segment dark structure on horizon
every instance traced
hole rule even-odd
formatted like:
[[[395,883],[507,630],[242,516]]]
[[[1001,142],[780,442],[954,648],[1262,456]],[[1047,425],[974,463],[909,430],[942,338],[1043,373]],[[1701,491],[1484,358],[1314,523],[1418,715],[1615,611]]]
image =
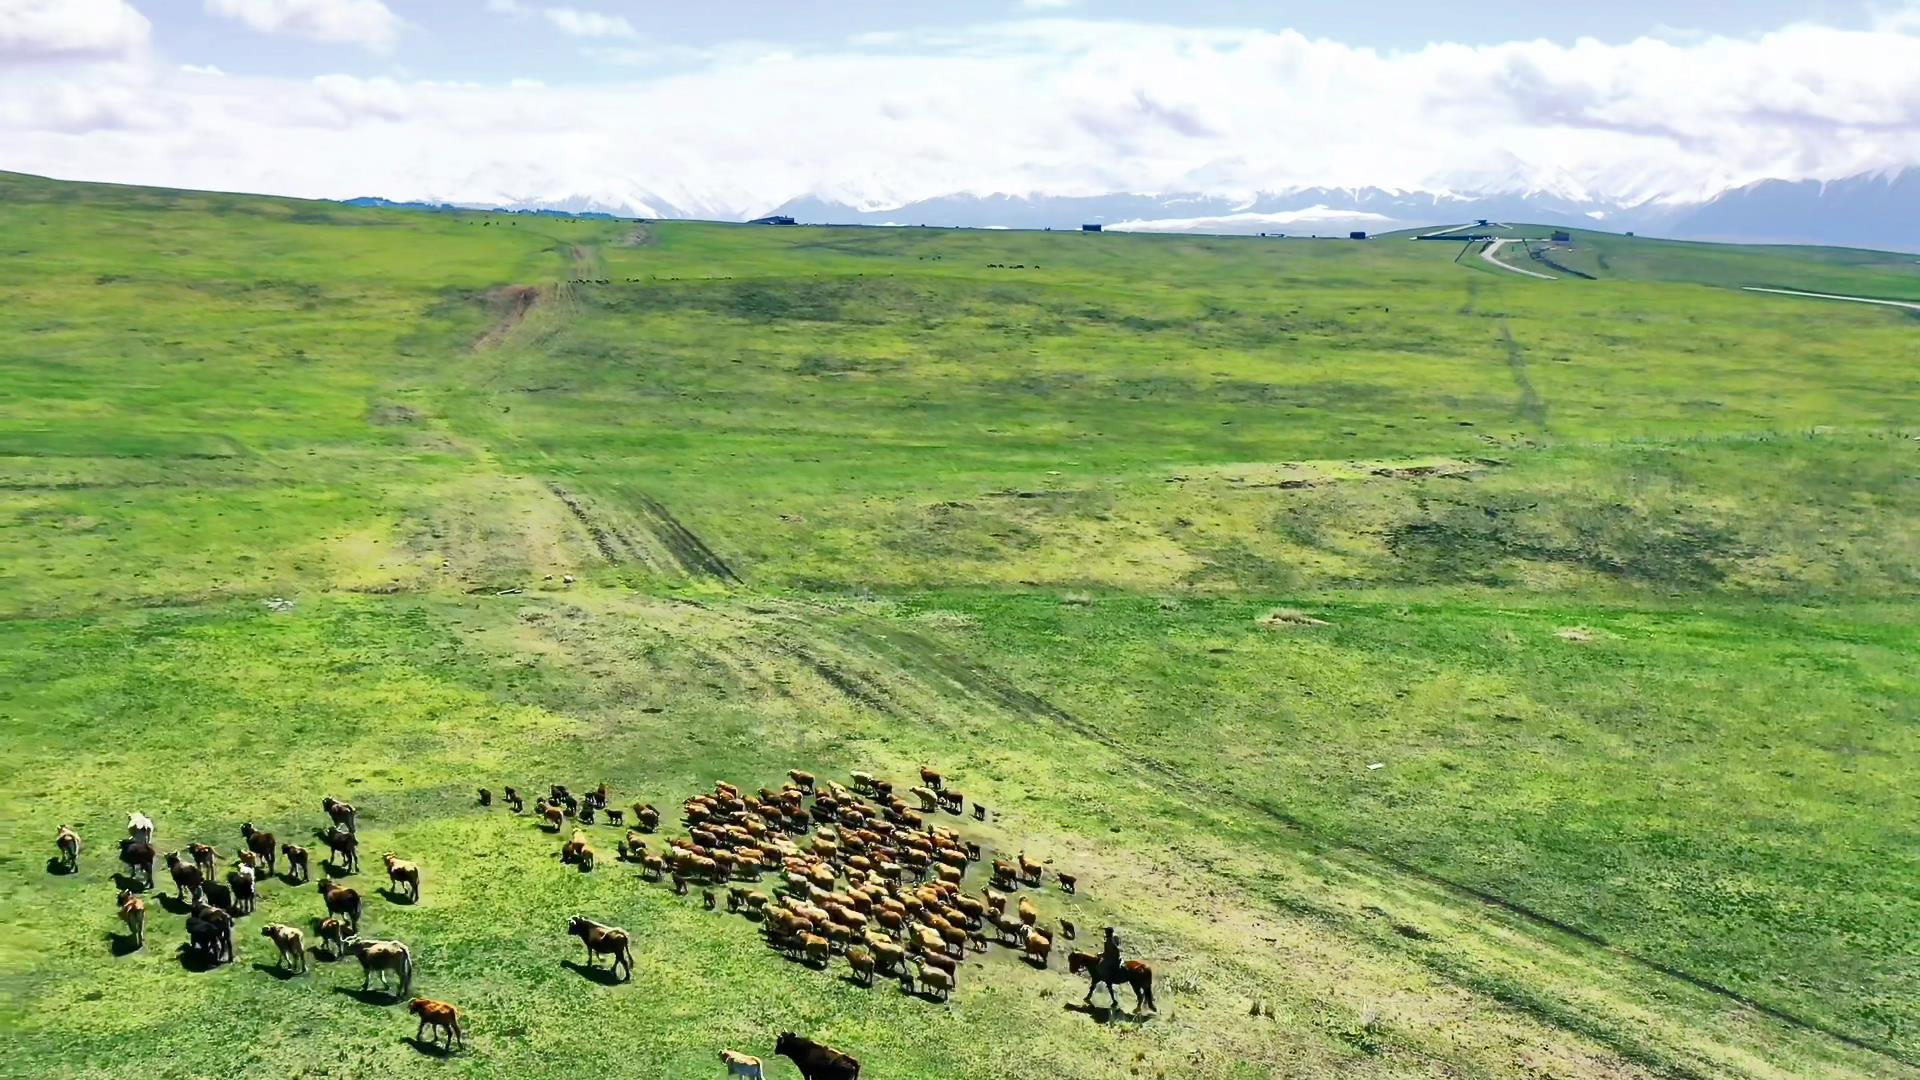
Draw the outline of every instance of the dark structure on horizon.
[[[1103,228],[1102,224],[1090,223],[1081,225],[1082,232],[1095,233],[1102,232]]]

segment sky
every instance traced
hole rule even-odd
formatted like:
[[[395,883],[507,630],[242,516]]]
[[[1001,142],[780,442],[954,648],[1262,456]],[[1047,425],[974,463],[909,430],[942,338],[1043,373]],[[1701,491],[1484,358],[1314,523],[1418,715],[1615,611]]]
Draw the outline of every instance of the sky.
[[[1191,192],[1236,197],[1315,186],[1475,192],[1527,192],[1625,202],[1691,200],[1758,179],[1829,179],[1920,164],[1920,0],[1520,3],[1481,0],[1296,3],[1243,0],[832,0],[0,0],[0,168],[71,178],[335,198],[363,195],[495,204],[583,199],[633,212],[746,217],[808,195],[875,210],[953,193],[1076,195]]]

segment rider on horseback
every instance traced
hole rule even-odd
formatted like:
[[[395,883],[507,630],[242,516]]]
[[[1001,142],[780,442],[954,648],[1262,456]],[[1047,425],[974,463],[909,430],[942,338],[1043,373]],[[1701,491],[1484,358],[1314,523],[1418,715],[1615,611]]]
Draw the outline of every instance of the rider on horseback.
[[[1108,925],[1105,929],[1104,942],[1098,970],[1094,983],[1104,983],[1108,986],[1110,999],[1114,1008],[1119,1008],[1115,986],[1125,978],[1119,937],[1115,928]],[[1093,985],[1090,985],[1087,997],[1091,998]]]

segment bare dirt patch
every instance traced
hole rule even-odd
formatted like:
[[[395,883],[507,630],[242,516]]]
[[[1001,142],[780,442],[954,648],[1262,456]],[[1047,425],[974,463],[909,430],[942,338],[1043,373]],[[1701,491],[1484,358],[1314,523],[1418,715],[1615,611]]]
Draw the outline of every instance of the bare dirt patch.
[[[487,294],[487,299],[496,316],[495,325],[474,344],[475,350],[484,350],[497,346],[520,325],[541,298],[541,291],[537,286],[516,285],[497,288]]]

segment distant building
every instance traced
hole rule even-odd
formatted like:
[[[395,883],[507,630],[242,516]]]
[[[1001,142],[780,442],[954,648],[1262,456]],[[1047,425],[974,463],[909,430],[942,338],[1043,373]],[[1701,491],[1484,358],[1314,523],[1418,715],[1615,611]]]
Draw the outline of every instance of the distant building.
[[[1102,224],[1093,223],[1091,224],[1083,224],[1081,228],[1083,232],[1096,233],[1102,232]]]
[[[1349,239],[1354,240],[1364,240],[1368,239],[1368,233],[1364,231],[1353,231],[1349,233]]]
[[[1554,230],[1551,235],[1552,242],[1561,243],[1571,243],[1573,238],[1569,230]]]
[[[793,217],[785,215],[772,215],[752,220],[746,223],[760,225],[793,225],[798,224]]]

